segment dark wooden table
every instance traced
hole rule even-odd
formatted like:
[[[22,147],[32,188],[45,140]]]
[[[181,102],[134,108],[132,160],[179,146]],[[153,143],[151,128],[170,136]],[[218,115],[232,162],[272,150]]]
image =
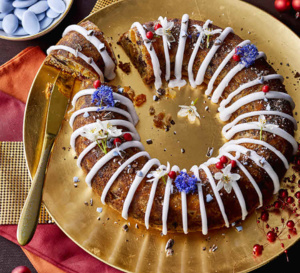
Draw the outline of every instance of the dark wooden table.
[[[89,14],[97,0],[75,0],[70,12],[60,25],[51,32],[40,38],[30,41],[16,42],[0,40],[0,65],[6,62],[28,46],[39,46],[44,50],[56,43],[59,35],[70,24],[76,23],[81,20]],[[15,267],[21,265],[26,265],[34,272],[36,272],[20,248],[14,244],[1,237],[0,238],[0,273],[8,273]],[[255,273],[268,272],[300,272],[300,263],[298,263],[300,248],[300,241],[288,250],[288,254],[290,262],[287,262],[286,256],[282,255],[261,268],[255,271]],[[288,26],[290,28],[300,37],[300,18],[295,20],[295,12],[291,11],[286,13],[278,13],[274,7],[274,0],[244,0],[266,11]]]

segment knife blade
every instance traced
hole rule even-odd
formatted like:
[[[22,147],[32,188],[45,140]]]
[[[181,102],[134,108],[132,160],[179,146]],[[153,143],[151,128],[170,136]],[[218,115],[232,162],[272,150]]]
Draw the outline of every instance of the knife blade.
[[[29,243],[35,232],[37,226],[42,198],[42,193],[46,170],[50,153],[55,139],[59,131],[67,109],[75,80],[74,78],[61,72],[60,71],[55,81],[50,97],[47,114],[44,139],[40,158],[36,173],[32,180],[32,184],[20,216],[17,232],[17,239],[20,245],[25,245]]]

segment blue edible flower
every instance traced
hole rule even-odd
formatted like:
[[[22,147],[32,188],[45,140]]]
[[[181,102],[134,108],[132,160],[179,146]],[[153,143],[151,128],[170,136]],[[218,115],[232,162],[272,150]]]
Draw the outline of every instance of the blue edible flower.
[[[104,105],[106,107],[113,107],[115,106],[115,102],[113,96],[113,91],[111,87],[105,85],[101,85],[100,87],[96,89],[96,90],[92,95],[92,104],[93,102],[96,106],[100,106],[100,110],[104,109]]]
[[[244,64],[247,68],[252,65],[255,61],[257,56],[258,56],[258,51],[255,45],[253,44],[249,44],[242,47],[237,47],[236,50],[236,54],[240,56],[240,60],[242,64]]]
[[[177,176],[175,180],[175,184],[179,192],[185,192],[186,194],[195,192],[197,189],[197,180],[195,176],[194,175],[190,176],[185,172],[181,171],[179,175]]]

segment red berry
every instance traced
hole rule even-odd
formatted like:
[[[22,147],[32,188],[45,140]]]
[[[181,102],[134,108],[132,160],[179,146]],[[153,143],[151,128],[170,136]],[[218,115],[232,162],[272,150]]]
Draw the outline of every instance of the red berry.
[[[228,160],[226,156],[221,156],[220,158],[220,162],[224,164],[226,164]]]
[[[237,164],[235,160],[231,160],[231,163],[230,161],[232,168],[234,168],[238,165]]]
[[[267,220],[268,222],[269,217],[269,213],[267,211],[263,211],[261,214],[261,220],[266,222]]]
[[[234,54],[232,58],[233,58],[233,60],[237,62],[240,61],[240,56],[236,54]]]
[[[99,80],[95,80],[93,83],[94,88],[96,88],[96,89],[100,87],[101,83],[101,81]]]
[[[269,85],[265,85],[262,87],[262,91],[265,93],[269,92],[270,88]]]
[[[31,273],[30,269],[28,267],[24,266],[19,266],[15,268],[10,272],[13,273]]]
[[[274,242],[276,239],[276,235],[274,231],[269,231],[267,234],[267,240],[270,242]]]
[[[291,229],[294,228],[295,225],[293,221],[291,220],[289,220],[286,225],[287,227]]]
[[[117,145],[122,143],[121,139],[119,138],[115,138],[113,141],[114,145],[117,146]]]
[[[216,163],[216,168],[220,169],[224,169],[222,168],[224,167],[222,162],[220,161]]]
[[[300,199],[300,191],[299,191],[295,193],[295,197],[298,199]]]
[[[274,4],[275,7],[277,11],[282,12],[290,10],[291,6],[291,1],[289,0],[276,0]]]
[[[292,204],[294,202],[294,198],[290,196],[287,198],[287,203]]]
[[[260,256],[262,253],[263,249],[264,249],[262,245],[256,244],[253,246],[253,254],[256,256]]]
[[[154,30],[156,30],[163,27],[162,26],[162,25],[158,23],[154,26]]]
[[[277,201],[274,203],[274,207],[277,209],[280,209],[281,207],[281,205],[279,201]]]
[[[279,197],[283,199],[287,198],[288,194],[287,190],[285,189],[280,189],[279,192]]]
[[[168,174],[168,175],[171,179],[175,179],[176,177],[176,172],[174,171],[170,171]]]
[[[147,40],[148,38],[149,40],[153,39],[153,35],[154,37],[153,32],[149,31],[146,33]]]
[[[133,139],[131,134],[129,133],[125,133],[123,136],[124,140],[129,141],[131,141]]]

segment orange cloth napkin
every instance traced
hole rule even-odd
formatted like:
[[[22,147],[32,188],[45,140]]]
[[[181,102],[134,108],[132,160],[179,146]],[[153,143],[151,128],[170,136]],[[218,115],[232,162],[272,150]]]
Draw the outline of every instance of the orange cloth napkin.
[[[26,103],[27,97],[33,80],[39,68],[46,56],[44,52],[37,45],[36,47],[29,47],[24,50],[17,55],[12,59],[6,63],[0,66],[0,90],[18,99],[24,103]],[[24,73],[24,68],[26,67],[26,73]],[[23,65],[26,63],[26,66]]]

